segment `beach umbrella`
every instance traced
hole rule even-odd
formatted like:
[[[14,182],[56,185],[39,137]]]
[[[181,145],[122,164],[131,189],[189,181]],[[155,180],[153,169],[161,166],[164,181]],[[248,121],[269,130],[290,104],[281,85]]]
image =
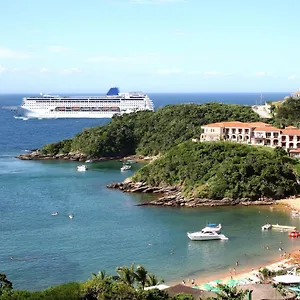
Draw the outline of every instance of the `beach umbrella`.
[[[233,279],[229,279],[231,280],[228,280],[227,285],[231,287],[235,286],[237,283],[237,281]]]
[[[222,280],[218,279],[214,281],[214,282],[218,284],[222,282]]]

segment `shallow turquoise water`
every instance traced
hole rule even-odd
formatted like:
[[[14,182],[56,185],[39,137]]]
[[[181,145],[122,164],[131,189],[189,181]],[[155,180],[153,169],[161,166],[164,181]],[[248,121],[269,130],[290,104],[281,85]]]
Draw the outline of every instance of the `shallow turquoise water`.
[[[267,220],[271,223],[293,224],[300,227],[299,219],[295,219],[280,211],[268,208],[246,207],[184,209],[138,206],[136,204],[152,196],[129,194],[106,188],[106,184],[124,179],[140,166],[134,164],[133,171],[120,173],[121,162],[110,162],[92,163],[88,172],[76,172],[76,162],[22,161],[6,156],[0,158],[0,173],[1,187],[0,217],[1,231],[0,240],[1,248],[0,257],[1,271],[5,272],[18,288],[28,287],[37,289],[67,281],[77,281],[86,280],[92,272],[105,269],[112,274],[118,265],[143,264],[151,271],[168,281],[178,280],[215,271],[220,272],[234,266],[237,259],[242,266],[267,262],[280,255],[278,248],[282,246],[286,252],[300,241],[291,241],[285,233],[276,231],[262,232],[261,227]],[[186,232],[200,229],[207,221],[223,223],[224,228],[223,233],[229,237],[229,241],[192,242],[186,237]],[[59,211],[59,216],[50,216],[53,211]],[[69,212],[74,214],[73,221],[68,218]],[[269,246],[270,250],[266,251],[263,246]]]
[[[106,184],[122,180],[134,171],[120,173],[121,162],[107,162],[91,164],[89,171],[82,173],[76,171],[77,162],[20,161],[12,157],[27,149],[38,148],[45,144],[74,136],[84,128],[106,123],[108,120],[87,119],[77,120],[30,120],[26,121],[14,119],[12,112],[0,109],[0,272],[6,273],[16,288],[39,289],[63,282],[87,280],[91,273],[105,268],[112,275],[118,265],[144,264],[149,271],[155,273],[169,282],[185,279],[214,272],[225,272],[239,260],[241,267],[268,263],[280,255],[278,248],[283,247],[286,252],[300,243],[300,239],[290,240],[286,233],[272,231],[268,232],[261,232],[261,227],[267,220],[272,223],[294,224],[300,228],[300,221],[282,212],[268,208],[246,207],[185,209],[137,206],[136,204],[146,200],[150,195],[125,194],[117,190],[107,189]],[[201,229],[209,221],[224,224],[223,233],[229,237],[229,241],[192,242],[186,237],[186,232]],[[204,96],[191,94],[179,95],[152,95],[156,108],[169,103],[190,102],[203,102]],[[255,104],[255,95],[221,95],[210,95],[211,100],[219,99],[226,102]],[[20,105],[21,95],[0,95],[0,106]],[[54,217],[50,215],[57,210],[60,216]],[[74,214],[73,221],[68,218],[69,212]],[[263,246],[270,246],[270,251],[265,250]]]

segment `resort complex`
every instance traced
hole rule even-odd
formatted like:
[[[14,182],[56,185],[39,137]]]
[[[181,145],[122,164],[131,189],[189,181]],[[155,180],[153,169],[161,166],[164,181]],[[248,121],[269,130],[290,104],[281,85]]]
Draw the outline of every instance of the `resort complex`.
[[[280,129],[272,126],[269,124],[261,122],[255,122],[245,123],[237,121],[231,122],[222,122],[209,124],[202,126],[203,132],[200,137],[200,141],[217,141],[224,140],[255,145],[260,145],[274,147],[281,147],[287,151],[293,156],[300,156],[300,130],[293,126],[289,126],[284,129]]]

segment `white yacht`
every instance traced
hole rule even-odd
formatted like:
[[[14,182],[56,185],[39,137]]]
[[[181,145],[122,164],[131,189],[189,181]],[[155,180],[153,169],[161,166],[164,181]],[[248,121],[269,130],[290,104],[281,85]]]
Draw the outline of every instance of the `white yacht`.
[[[89,170],[88,169],[87,165],[80,165],[78,166],[77,167],[77,171],[82,172],[87,171],[85,170]]]
[[[262,230],[264,231],[265,230],[270,230],[272,227],[272,225],[268,223],[266,223],[266,224],[262,226]]]
[[[65,96],[40,94],[40,96],[26,97],[23,100],[20,113],[25,117],[30,118],[107,118],[111,118],[116,114],[130,113],[145,110],[154,111],[154,106],[152,101],[144,92],[133,92],[121,93],[117,87],[112,87],[106,95],[98,96]]]
[[[121,170],[122,172],[127,170],[131,169],[131,165],[124,164],[121,168]]]
[[[222,225],[221,224],[209,223],[208,223],[205,228],[201,229],[205,231],[209,231],[220,232],[222,228]]]
[[[202,231],[190,233],[188,231],[187,235],[191,240],[195,241],[199,241],[216,240],[228,240],[228,239],[225,235],[218,233],[215,231],[202,230]]]
[[[69,219],[73,219],[74,218],[73,214],[69,214]]]

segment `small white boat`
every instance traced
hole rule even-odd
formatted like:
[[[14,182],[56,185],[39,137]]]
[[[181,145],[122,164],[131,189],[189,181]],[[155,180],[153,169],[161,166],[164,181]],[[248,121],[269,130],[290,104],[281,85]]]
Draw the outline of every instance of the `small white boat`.
[[[218,233],[214,231],[210,231],[202,230],[202,231],[190,233],[188,231],[187,235],[191,240],[195,241],[199,241],[216,240],[228,240],[228,238],[223,234]]]
[[[73,214],[69,214],[69,219],[73,219],[74,218]]]
[[[58,216],[60,214],[57,212],[55,212],[50,215],[54,216]]]
[[[131,165],[128,165],[124,164],[121,168],[121,170],[122,172],[127,170],[131,169]]]
[[[93,160],[89,159],[85,161],[85,163],[89,163],[93,162]]]
[[[209,231],[220,232],[221,228],[222,230],[222,226],[221,224],[209,223],[206,225],[207,226],[203,228],[202,231],[204,230],[205,231]]]
[[[262,226],[262,230],[270,230],[272,227],[272,225],[268,223],[266,223],[266,224]]]
[[[88,168],[86,165],[80,165],[78,166],[77,167],[77,171],[82,172],[86,171]]]

